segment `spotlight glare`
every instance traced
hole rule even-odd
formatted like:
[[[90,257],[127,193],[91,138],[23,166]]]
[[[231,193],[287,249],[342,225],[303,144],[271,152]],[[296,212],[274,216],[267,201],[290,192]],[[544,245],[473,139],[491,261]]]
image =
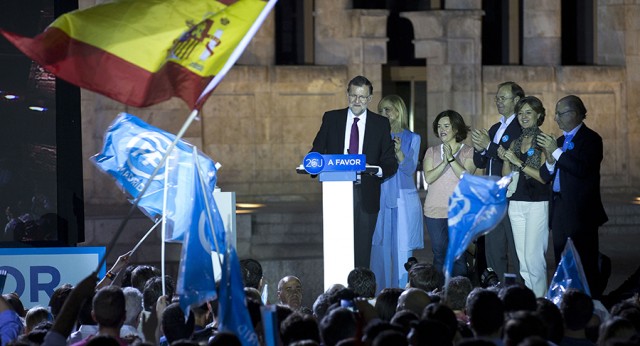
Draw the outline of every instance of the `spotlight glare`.
[[[28,108],[33,111],[44,112],[48,110],[46,107],[35,106],[32,106],[28,107]]]
[[[251,208],[249,209],[257,208],[261,208],[266,206],[265,204],[257,203],[236,203],[236,206],[240,208]]]
[[[16,95],[8,94],[4,96],[5,99],[10,100],[14,100],[20,98]]]

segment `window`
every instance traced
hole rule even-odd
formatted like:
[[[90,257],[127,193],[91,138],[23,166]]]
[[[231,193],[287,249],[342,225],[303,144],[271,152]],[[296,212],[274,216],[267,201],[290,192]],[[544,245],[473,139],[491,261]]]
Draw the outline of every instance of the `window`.
[[[485,13],[482,24],[482,65],[518,65],[522,63],[522,52],[521,48],[522,36],[522,7],[521,0],[483,0],[482,7]]]
[[[562,65],[594,65],[594,24],[595,0],[562,0],[561,5],[561,61]]]

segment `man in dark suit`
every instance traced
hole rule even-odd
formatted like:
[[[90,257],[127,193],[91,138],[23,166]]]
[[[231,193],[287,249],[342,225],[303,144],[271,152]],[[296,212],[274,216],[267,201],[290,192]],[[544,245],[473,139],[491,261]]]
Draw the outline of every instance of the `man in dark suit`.
[[[539,135],[536,142],[545,150],[546,162],[540,169],[541,178],[552,182],[552,194],[549,218],[553,238],[555,261],[559,262],[568,238],[571,238],[580,257],[593,298],[598,298],[604,288],[599,279],[598,259],[599,255],[599,247],[598,228],[608,220],[606,213],[602,204],[600,192],[600,168],[603,157],[603,139],[594,131],[588,128],[584,123],[587,111],[581,99],[573,94],[560,99],[556,105],[555,120],[563,133],[557,140],[546,134]]]
[[[371,82],[363,76],[357,76],[349,82],[347,90],[348,108],[330,111],[326,112],[323,117],[322,124],[313,142],[312,152],[317,152],[321,154],[365,154],[367,165],[374,165],[382,168],[376,175],[362,174],[359,182],[354,183],[354,247],[355,267],[369,267],[372,238],[379,210],[380,196],[380,185],[383,179],[396,173],[398,164],[395,157],[393,144],[390,133],[390,125],[388,119],[368,110],[367,106],[371,100],[373,89]],[[357,137],[353,136],[353,131],[357,132]]]
[[[472,140],[474,147],[474,163],[476,167],[486,169],[485,174],[495,176],[502,176],[503,152],[510,147],[511,142],[521,135],[522,130],[514,112],[515,106],[520,99],[524,97],[524,91],[519,85],[513,82],[505,82],[498,85],[498,89],[495,100],[498,111],[501,116],[500,121],[492,126],[489,131],[485,129],[479,130],[475,128],[472,132]],[[492,268],[498,276],[500,281],[504,283],[504,273],[508,272],[508,264],[511,260],[514,272],[519,278],[519,264],[517,256],[509,217],[505,216],[501,222],[490,232],[484,238],[484,244],[479,239],[477,259],[480,256],[477,270],[480,275],[484,268],[482,261],[482,245],[484,245],[484,254],[486,261],[486,267]]]

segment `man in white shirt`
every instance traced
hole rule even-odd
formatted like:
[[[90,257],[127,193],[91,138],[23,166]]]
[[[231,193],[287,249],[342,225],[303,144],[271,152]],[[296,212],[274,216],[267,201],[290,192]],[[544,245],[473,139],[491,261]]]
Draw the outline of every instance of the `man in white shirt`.
[[[484,168],[487,175],[502,176],[503,160],[501,156],[504,151],[509,148],[511,142],[520,136],[522,131],[514,112],[515,106],[520,99],[524,97],[524,90],[514,82],[505,82],[498,85],[498,89],[495,100],[498,111],[501,116],[500,121],[492,126],[489,130],[483,129],[473,129],[471,135],[474,148],[474,163],[477,168]],[[484,256],[486,260],[486,266],[493,269],[501,282],[504,282],[504,273],[509,272],[509,260],[513,267],[512,272],[519,276],[519,264],[515,248],[509,217],[505,216],[501,222],[490,232],[484,237]],[[485,269],[482,265],[482,237],[478,242],[477,260],[478,264],[478,275]]]
[[[394,175],[398,166],[390,133],[390,125],[388,119],[367,109],[368,105],[372,99],[373,87],[370,81],[362,76],[357,76],[349,82],[347,89],[348,108],[340,109],[326,112],[323,117],[322,124],[314,140],[311,151],[323,154],[364,154],[368,165],[380,166],[382,171],[377,175],[362,174],[360,184],[354,184],[354,247],[355,267],[362,267],[369,268],[372,239],[379,209],[380,197],[380,185],[384,178]]]

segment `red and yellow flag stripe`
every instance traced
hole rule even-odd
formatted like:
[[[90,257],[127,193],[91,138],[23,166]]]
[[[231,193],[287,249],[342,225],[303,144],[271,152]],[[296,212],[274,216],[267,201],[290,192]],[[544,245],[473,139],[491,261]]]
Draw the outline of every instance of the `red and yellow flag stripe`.
[[[81,87],[103,94],[120,102],[137,107],[143,107],[163,101],[175,96],[182,98],[190,107],[194,107],[203,89],[220,70],[266,5],[265,0],[203,0],[123,0],[65,14],[54,21],[45,31],[34,38],[28,38],[4,31],[0,32],[26,55],[59,77]]]

